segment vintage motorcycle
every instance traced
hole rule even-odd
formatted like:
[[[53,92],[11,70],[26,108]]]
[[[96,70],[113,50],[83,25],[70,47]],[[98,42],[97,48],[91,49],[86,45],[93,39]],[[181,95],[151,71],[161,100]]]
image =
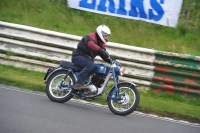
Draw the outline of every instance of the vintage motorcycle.
[[[89,78],[85,80],[85,84],[83,88],[78,89],[74,89],[74,87],[81,69],[76,66],[71,62],[60,60],[60,66],[55,68],[48,68],[47,72],[44,79],[46,86],[46,93],[49,99],[55,102],[63,103],[69,101],[73,97],[80,98],[84,100],[100,100],[104,92],[107,96],[107,101],[109,109],[115,114],[123,116],[131,114],[138,106],[140,100],[140,96],[135,84],[128,82],[119,82],[119,76],[124,74],[125,69],[121,65],[117,60],[112,58],[111,64],[109,65],[97,63],[94,71]],[[108,82],[113,80],[113,86],[109,92],[105,92],[107,86],[108,86]]]

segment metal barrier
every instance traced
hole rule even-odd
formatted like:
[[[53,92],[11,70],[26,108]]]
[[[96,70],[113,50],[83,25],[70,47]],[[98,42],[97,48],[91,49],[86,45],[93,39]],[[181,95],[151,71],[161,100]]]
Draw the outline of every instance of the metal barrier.
[[[200,57],[182,54],[173,53],[167,52],[163,52],[159,51],[155,53],[156,57],[156,59],[154,62],[155,70],[155,74],[153,78],[153,83],[151,84],[152,88],[157,89],[159,89],[156,91],[161,91],[163,90],[169,93],[179,92],[185,95],[191,94],[193,95],[200,96]]]
[[[196,86],[196,82],[188,82],[191,80],[198,81],[199,76],[199,57],[192,56],[194,60],[187,58],[182,61],[182,66],[178,65],[180,60],[183,60],[182,55],[174,53],[161,52],[151,49],[137,47],[131,46],[115,43],[109,42],[107,45],[107,49],[110,54],[119,60],[119,62],[126,68],[125,76],[120,78],[122,81],[126,81],[133,82],[137,84],[139,89],[143,89],[146,90],[150,89],[163,90],[170,90],[179,91],[182,93],[190,92],[199,95],[199,81]],[[47,67],[52,67],[57,66],[60,60],[64,60],[71,61],[71,56],[72,50],[76,48],[78,42],[82,37],[61,33],[27,26],[3,22],[0,22],[0,64],[13,65],[13,66],[26,68],[32,70],[45,72]],[[181,77],[185,76],[187,82],[178,77],[179,80],[174,80],[170,81],[170,79],[165,77],[177,77],[173,75],[177,75],[177,71]],[[182,87],[188,86],[194,88],[188,89],[176,89],[175,85]],[[184,61],[195,61],[190,65],[186,65]],[[102,62],[102,60],[98,57],[94,60],[97,62]],[[182,71],[176,70],[180,68],[182,69]],[[191,77],[193,79],[187,78],[187,76]],[[197,67],[197,69],[191,69]],[[197,76],[192,76],[196,74]],[[186,56],[190,57],[189,55]]]

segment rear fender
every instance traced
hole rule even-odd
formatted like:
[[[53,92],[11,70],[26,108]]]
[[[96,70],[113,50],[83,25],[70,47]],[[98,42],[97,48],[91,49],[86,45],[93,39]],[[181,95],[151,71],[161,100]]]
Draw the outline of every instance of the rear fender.
[[[50,72],[48,74],[48,70],[47,73],[44,79],[44,81],[45,85],[51,75],[56,72],[61,71],[65,70],[63,71],[69,71],[70,74],[71,72],[75,80],[76,79],[77,79],[75,75],[71,69],[67,69],[62,67],[58,67],[56,68]]]

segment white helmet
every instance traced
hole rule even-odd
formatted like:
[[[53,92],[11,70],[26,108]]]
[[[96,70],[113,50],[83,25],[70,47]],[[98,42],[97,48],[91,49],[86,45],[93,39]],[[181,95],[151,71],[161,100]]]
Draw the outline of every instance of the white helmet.
[[[101,40],[105,43],[107,43],[109,39],[109,37],[111,33],[110,29],[105,25],[101,25],[97,27],[96,31]],[[102,36],[104,35],[108,35],[108,39],[106,39]]]

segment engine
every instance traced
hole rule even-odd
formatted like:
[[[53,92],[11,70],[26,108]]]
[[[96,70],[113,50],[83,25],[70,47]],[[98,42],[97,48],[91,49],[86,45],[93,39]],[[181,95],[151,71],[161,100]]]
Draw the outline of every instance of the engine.
[[[100,88],[101,87],[105,80],[105,77],[107,76],[100,74],[96,74],[92,76],[91,81],[96,87]]]

